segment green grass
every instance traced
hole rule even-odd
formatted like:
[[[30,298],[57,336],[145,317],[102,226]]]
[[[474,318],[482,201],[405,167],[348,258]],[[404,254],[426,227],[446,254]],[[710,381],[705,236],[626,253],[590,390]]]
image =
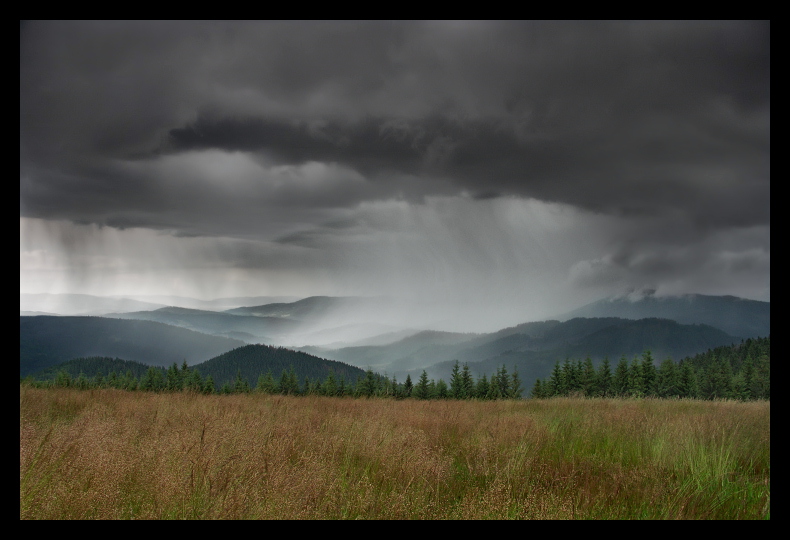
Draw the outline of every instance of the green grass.
[[[481,402],[467,401],[429,401],[249,395],[216,396],[140,393],[109,390],[38,389],[20,385],[20,518],[25,519],[770,519],[770,402],[736,402],[570,399]]]

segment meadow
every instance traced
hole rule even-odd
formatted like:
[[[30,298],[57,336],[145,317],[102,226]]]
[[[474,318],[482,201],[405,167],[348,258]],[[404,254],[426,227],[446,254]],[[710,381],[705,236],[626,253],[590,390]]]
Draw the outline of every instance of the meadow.
[[[251,394],[224,395],[136,392],[108,389],[35,388],[20,384],[20,519],[770,519],[770,402],[560,398],[541,400],[476,401],[367,399]]]

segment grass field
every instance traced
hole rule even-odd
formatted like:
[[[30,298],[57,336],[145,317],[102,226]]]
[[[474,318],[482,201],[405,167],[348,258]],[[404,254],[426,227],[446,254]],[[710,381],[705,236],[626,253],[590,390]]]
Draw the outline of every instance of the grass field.
[[[641,400],[565,399],[481,402],[469,401],[431,401],[249,395],[212,396],[100,390],[38,389],[20,385],[20,519],[770,519],[770,403]]]

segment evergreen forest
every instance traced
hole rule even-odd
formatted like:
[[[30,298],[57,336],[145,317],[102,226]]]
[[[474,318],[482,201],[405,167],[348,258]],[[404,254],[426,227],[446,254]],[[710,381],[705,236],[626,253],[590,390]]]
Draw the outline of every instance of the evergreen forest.
[[[525,396],[517,368],[509,372],[504,364],[490,378],[485,374],[475,380],[467,363],[454,362],[449,382],[428,377],[425,369],[414,382],[409,375],[402,381],[335,361],[324,360],[305,353],[262,345],[249,345],[235,349],[197,366],[174,363],[167,368],[118,359],[97,357],[75,359],[23,379],[25,383],[41,387],[111,388],[159,392],[188,391],[211,394],[258,392],[270,394],[435,399],[517,399]],[[747,339],[736,345],[717,347],[677,362],[668,357],[658,363],[649,350],[629,360],[623,355],[614,366],[606,357],[596,366],[591,359],[557,361],[549,377],[537,380],[528,397],[541,399],[562,396],[595,397],[631,397],[756,400],[770,398],[770,337]]]

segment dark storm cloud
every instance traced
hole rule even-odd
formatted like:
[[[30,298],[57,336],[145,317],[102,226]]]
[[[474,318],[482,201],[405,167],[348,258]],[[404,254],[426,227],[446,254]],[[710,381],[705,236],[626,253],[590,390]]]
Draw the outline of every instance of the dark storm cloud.
[[[462,291],[510,300],[521,290],[519,305],[550,303],[565,289],[569,299],[601,297],[624,285],[673,292],[739,293],[765,299],[770,294],[770,58],[768,22],[358,22],[31,22],[20,26],[20,217],[31,218],[21,229],[21,268],[96,268],[144,267],[148,252],[153,263],[216,268],[218,272],[199,276],[204,295],[227,267],[257,285],[279,270],[281,283],[310,282],[313,293],[326,283],[342,283],[352,295],[362,283],[375,295],[383,285],[428,296],[440,290],[452,297]],[[190,288],[175,272],[171,286]],[[84,240],[68,243],[68,233]]]
[[[641,214],[680,208],[700,224],[722,226],[769,222],[769,25],[761,22],[393,23],[127,23],[29,23],[21,33],[21,205],[23,216],[95,219],[116,210],[146,226],[168,218],[150,216],[162,208],[161,177],[131,178],[114,165],[117,160],[153,160],[160,155],[211,148],[260,154],[276,164],[335,163],[361,174],[378,188],[337,197],[332,205],[356,204],[360,197],[411,196],[415,183],[405,186],[397,180],[405,175],[446,179],[475,196],[510,194],[566,203],[597,211]],[[173,228],[186,227],[204,214],[197,204],[194,216],[174,211]]]

